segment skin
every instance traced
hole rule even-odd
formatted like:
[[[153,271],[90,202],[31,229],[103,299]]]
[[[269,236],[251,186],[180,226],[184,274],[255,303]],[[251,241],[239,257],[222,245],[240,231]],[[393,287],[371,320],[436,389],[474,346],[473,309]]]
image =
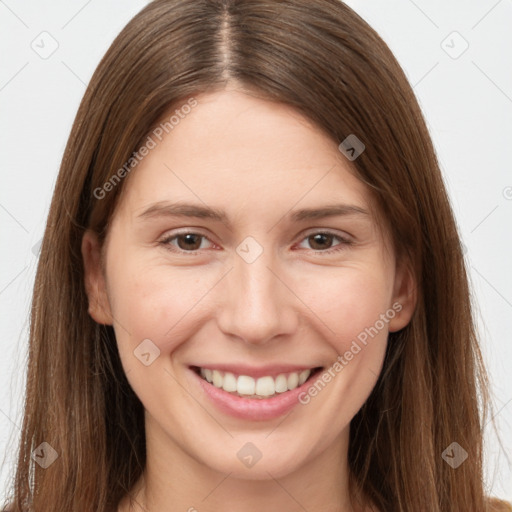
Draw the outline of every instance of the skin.
[[[262,100],[235,88],[197,96],[198,104],[142,161],[128,178],[106,238],[103,257],[94,232],[86,231],[82,245],[90,315],[99,323],[113,324],[122,361],[129,382],[144,405],[147,442],[147,471],[133,491],[137,503],[131,508],[125,498],[118,512],[131,510],[208,512],[219,511],[304,510],[353,511],[348,494],[347,453],[350,421],[367,399],[382,368],[388,332],[402,329],[410,320],[415,305],[414,282],[408,270],[397,262],[387,234],[379,231],[373,215],[356,214],[293,222],[286,216],[298,209],[345,203],[369,210],[370,194],[352,172],[349,161],[340,153],[335,142],[290,107]],[[188,365],[243,362],[259,366],[276,363],[330,367],[351,345],[358,335],[393,307],[398,302],[402,308],[307,405],[297,404],[288,415],[265,421],[240,420],[219,411],[200,388]],[[225,210],[229,224],[206,218],[139,215],[156,202],[178,200]],[[254,238],[264,251],[253,263],[246,262],[235,250],[248,235]],[[147,367],[132,352],[144,339],[151,339],[161,354]],[[250,469],[240,462],[236,453],[249,441],[261,451],[263,457]],[[205,236],[188,242],[181,237],[168,240],[179,229]],[[322,240],[311,236],[326,230],[336,236]],[[337,235],[352,242],[346,245]]]

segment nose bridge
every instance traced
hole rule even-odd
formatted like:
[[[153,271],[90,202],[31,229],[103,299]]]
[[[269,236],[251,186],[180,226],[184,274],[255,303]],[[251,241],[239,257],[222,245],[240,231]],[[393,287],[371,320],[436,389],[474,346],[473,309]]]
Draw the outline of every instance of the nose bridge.
[[[248,240],[246,245],[240,244],[234,257],[234,268],[229,274],[225,287],[225,293],[219,318],[219,326],[226,335],[234,335],[250,343],[257,344],[265,343],[280,334],[290,334],[295,327],[295,317],[291,303],[292,295],[276,276],[276,263],[271,250],[256,247],[254,241]]]

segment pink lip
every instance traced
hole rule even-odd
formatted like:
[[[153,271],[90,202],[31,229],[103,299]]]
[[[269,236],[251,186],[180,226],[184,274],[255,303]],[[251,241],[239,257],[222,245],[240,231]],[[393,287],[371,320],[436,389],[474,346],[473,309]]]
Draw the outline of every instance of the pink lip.
[[[266,376],[276,377],[280,374],[285,374],[293,372],[300,372],[304,370],[316,368],[321,365],[311,366],[274,365],[268,365],[264,367],[257,367],[241,364],[235,365],[223,364],[221,363],[213,365],[209,364],[204,365],[195,365],[196,368],[203,368],[212,370],[218,370],[224,372],[232,372],[235,376],[246,375],[255,378]]]
[[[269,420],[281,416],[289,411],[299,403],[299,395],[304,392],[311,386],[314,379],[309,379],[300,386],[292,390],[283,393],[271,398],[261,399],[254,399],[244,398],[234,395],[214,386],[202,378],[191,368],[192,373],[202,389],[219,410],[226,414],[237,418],[254,421],[260,421]],[[319,371],[316,375],[320,375]],[[220,370],[220,367],[215,367]]]

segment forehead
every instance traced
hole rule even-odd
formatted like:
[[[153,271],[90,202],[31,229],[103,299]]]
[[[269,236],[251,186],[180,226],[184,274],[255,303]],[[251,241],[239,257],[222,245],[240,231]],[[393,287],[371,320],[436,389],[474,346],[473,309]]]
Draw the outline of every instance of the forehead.
[[[368,193],[362,182],[356,178],[350,163],[339,151],[335,141],[289,106],[265,100],[234,90],[197,95],[197,105],[180,116],[179,121],[159,137],[152,136],[155,144],[130,175],[123,194],[125,206],[138,211],[150,202],[175,200],[186,201],[192,199],[220,207],[246,210],[253,215],[262,215],[270,210],[289,209],[296,204],[302,208],[324,204],[350,203],[364,207],[368,201]],[[162,119],[168,119],[178,109],[178,105]]]

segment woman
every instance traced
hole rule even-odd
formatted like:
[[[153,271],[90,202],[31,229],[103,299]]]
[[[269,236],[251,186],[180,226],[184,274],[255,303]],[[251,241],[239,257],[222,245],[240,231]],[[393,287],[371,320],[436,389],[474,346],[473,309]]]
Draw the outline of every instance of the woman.
[[[507,505],[487,499],[482,477],[482,433],[488,410],[488,386],[474,330],[466,272],[457,230],[429,135],[413,92],[388,47],[360,17],[338,0],[197,0],[155,0],[135,16],[110,47],[88,86],[66,147],[41,250],[33,300],[25,414],[11,510],[86,511],[262,510],[437,511],[497,510]]]

